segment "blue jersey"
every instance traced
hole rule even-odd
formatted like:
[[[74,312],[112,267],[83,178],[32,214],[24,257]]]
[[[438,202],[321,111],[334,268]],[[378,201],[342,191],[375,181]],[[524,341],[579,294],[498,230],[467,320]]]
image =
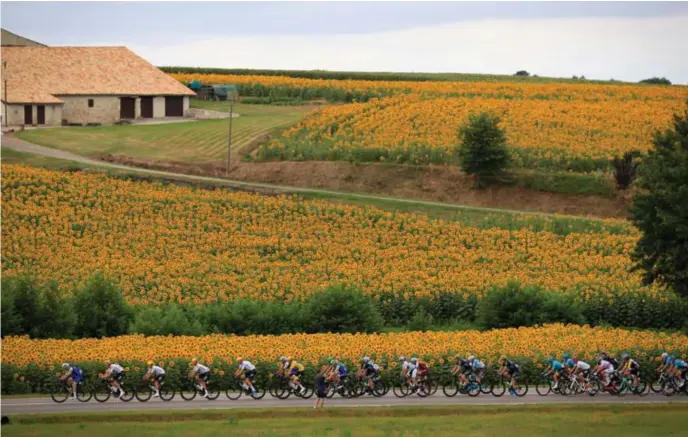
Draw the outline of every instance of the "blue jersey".
[[[688,367],[688,364],[684,361],[678,358],[674,360],[673,365],[674,367],[679,368],[684,368]]]
[[[338,373],[340,377],[348,376],[348,370],[343,364],[339,363],[336,368],[336,370]]]
[[[664,364],[666,365],[670,365],[676,358],[676,357],[672,355],[665,357]]]
[[[553,369],[558,371],[563,369],[563,367],[562,363],[556,360],[554,360],[551,365],[551,366]]]
[[[78,367],[74,365],[70,365],[70,375],[74,381],[78,383],[79,382],[83,380],[83,371]]]

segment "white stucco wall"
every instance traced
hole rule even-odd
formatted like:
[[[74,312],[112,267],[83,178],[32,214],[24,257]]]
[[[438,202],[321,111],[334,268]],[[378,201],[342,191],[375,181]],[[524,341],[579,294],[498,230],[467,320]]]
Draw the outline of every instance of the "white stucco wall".
[[[112,124],[120,119],[120,101],[119,97],[113,96],[58,96],[64,103],[62,117],[70,123],[83,123],[81,124],[91,123]],[[94,106],[90,108],[88,105],[88,99],[94,99]],[[138,107],[140,113],[140,104]]]
[[[184,111],[183,113],[184,117],[187,117],[189,112],[190,104],[190,100],[189,96],[184,96],[183,101],[183,105]]]
[[[165,117],[165,97],[159,97],[157,96],[153,98],[153,118],[161,118]]]

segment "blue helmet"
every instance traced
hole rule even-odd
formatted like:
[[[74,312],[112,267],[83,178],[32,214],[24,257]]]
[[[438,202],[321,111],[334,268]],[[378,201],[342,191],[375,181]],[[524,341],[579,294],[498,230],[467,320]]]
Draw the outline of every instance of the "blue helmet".
[[[546,362],[549,364],[552,364],[554,360],[552,357],[548,357]]]
[[[573,359],[569,358],[568,358],[566,362],[566,365],[570,367],[574,367],[575,365],[575,363]]]
[[[563,355],[563,359],[566,360],[570,358],[569,354],[568,353],[564,353]]]

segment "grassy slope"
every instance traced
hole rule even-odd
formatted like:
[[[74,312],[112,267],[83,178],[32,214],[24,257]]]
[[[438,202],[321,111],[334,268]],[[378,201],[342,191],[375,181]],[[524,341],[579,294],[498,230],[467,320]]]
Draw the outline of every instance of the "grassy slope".
[[[596,405],[567,406],[514,406],[446,408],[345,408],[316,411],[309,409],[247,411],[243,412],[203,412],[172,414],[163,412],[124,414],[117,413],[101,414],[95,420],[84,415],[14,417],[15,424],[3,427],[3,436],[36,436],[69,435],[75,437],[98,435],[102,437],[149,436],[191,436],[195,437],[225,435],[229,431],[236,435],[289,436],[419,436],[461,435],[466,436],[553,436],[622,435],[626,437],[647,436],[683,436],[688,422],[685,405],[678,404],[636,405]],[[42,421],[47,423],[29,423]]]
[[[106,154],[124,155],[134,157],[197,163],[221,160],[226,156],[228,129],[228,120],[206,120],[202,121],[154,125],[84,127],[29,130],[16,134],[20,138],[36,144],[64,150],[90,157],[96,157]],[[272,130],[296,121],[306,112],[307,108],[290,106],[285,107],[236,104],[234,110],[242,116],[233,120],[232,150],[239,150]],[[193,106],[216,110],[220,108],[202,103],[193,102]]]

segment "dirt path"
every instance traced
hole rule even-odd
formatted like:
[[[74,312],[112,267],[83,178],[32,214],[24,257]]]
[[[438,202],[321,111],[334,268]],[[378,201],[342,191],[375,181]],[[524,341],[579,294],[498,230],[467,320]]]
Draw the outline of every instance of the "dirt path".
[[[274,193],[296,193],[341,196],[363,200],[376,200],[404,202],[421,206],[438,206],[475,211],[526,214],[565,215],[586,215],[596,217],[625,217],[626,206],[623,199],[578,195],[565,195],[520,189],[516,187],[501,187],[478,191],[473,190],[456,169],[444,168],[418,169],[404,166],[356,165],[339,162],[283,162],[249,163],[234,161],[230,174],[232,179],[224,178],[225,166],[221,163],[196,166],[113,156],[105,157],[106,161],[88,158],[68,152],[32,144],[12,136],[3,135],[1,145],[18,151],[78,162],[83,164],[168,178],[210,183]]]

